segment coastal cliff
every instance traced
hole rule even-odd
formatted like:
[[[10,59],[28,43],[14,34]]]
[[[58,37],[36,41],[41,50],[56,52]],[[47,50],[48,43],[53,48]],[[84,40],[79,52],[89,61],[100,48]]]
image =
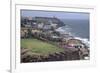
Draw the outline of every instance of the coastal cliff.
[[[74,36],[71,35],[67,32],[62,33],[60,29],[59,32],[57,29],[63,26],[65,26],[65,24],[59,19],[55,17],[33,17],[35,18],[31,17],[32,18],[28,17],[22,17],[21,20],[21,38],[22,40],[21,45],[22,43],[21,48],[21,54],[22,60],[20,61],[25,62],[31,62],[31,61],[33,62],[54,61],[72,60],[81,60],[86,58],[84,57],[89,57],[89,50],[85,43],[84,43],[80,40],[79,39],[75,39]],[[41,44],[42,42],[42,45],[38,45],[39,43]],[[43,54],[44,52],[45,50],[45,55]],[[29,57],[27,60],[27,56],[29,56]],[[40,54],[41,52],[42,54],[42,55]],[[49,44],[49,48],[48,46]],[[51,51],[52,49],[52,53]]]

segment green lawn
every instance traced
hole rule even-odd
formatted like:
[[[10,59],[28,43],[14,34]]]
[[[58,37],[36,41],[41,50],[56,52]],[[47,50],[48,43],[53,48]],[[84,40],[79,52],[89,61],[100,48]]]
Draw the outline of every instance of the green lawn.
[[[46,55],[51,53],[60,52],[64,51],[65,50],[54,45],[44,42],[40,40],[34,39],[21,39],[21,47],[30,49],[33,53],[43,54]]]

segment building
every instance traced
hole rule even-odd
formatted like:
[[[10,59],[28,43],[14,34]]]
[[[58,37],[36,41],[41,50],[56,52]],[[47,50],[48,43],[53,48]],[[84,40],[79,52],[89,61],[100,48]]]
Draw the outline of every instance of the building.
[[[37,26],[38,29],[43,29],[44,23],[38,23]]]

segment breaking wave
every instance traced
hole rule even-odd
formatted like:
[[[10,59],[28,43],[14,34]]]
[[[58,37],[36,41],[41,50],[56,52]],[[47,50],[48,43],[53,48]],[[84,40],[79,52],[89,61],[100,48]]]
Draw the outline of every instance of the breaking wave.
[[[58,31],[62,33],[69,33],[71,35],[70,31],[71,33],[71,28],[67,25],[60,27],[55,30]]]
[[[82,41],[85,45],[89,47],[90,46],[90,42],[88,38],[84,38],[77,36],[76,35],[74,32],[71,32],[72,28],[71,28],[67,25],[60,27],[57,29],[55,30],[60,32],[63,33],[70,33],[68,34],[74,37],[74,38]]]
[[[89,39],[85,38],[77,37],[75,37],[73,38],[78,39],[82,41],[85,45],[89,47],[90,46],[90,42]]]

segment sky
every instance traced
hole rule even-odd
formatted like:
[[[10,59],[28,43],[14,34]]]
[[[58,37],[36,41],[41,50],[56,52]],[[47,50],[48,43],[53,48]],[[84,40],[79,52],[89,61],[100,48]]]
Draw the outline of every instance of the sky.
[[[26,17],[36,17],[34,16],[43,17],[56,17],[60,19],[76,19],[85,20],[89,20],[89,13],[84,13],[80,12],[82,13],[78,12],[65,12],[57,11],[59,12],[49,11],[41,11],[37,10],[39,11],[33,10],[21,10],[21,16]]]

